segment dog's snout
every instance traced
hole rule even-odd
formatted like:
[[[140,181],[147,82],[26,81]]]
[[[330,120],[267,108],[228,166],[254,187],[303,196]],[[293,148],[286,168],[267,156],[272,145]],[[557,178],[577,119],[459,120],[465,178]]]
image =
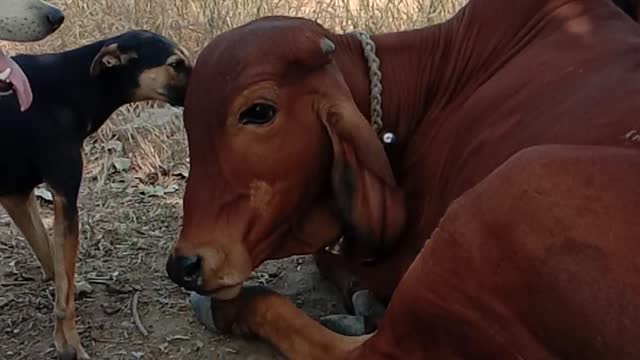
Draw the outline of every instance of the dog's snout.
[[[198,256],[177,256],[171,255],[167,261],[166,266],[166,270],[169,277],[176,284],[188,290],[196,290],[200,285],[201,279],[200,275],[201,267],[201,258]]]
[[[64,13],[60,10],[54,7],[51,7],[47,13],[47,19],[50,24],[54,30],[59,28],[63,23],[65,19]]]

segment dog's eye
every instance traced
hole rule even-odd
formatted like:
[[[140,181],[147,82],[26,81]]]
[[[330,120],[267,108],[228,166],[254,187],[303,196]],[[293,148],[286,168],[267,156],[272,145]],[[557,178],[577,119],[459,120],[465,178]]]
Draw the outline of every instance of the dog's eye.
[[[273,119],[276,114],[276,108],[272,105],[265,103],[255,103],[240,113],[239,120],[240,124],[245,125],[260,125],[265,124],[269,122]]]
[[[182,60],[177,60],[172,62],[166,65],[168,65],[168,66],[175,70],[176,69],[180,68],[184,65],[184,61]]]

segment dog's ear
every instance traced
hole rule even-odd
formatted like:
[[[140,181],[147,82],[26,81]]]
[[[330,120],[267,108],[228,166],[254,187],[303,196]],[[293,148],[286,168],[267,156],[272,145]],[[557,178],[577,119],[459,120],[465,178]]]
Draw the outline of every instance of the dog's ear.
[[[96,56],[93,61],[90,70],[90,76],[96,76],[103,72],[104,69],[116,66],[126,65],[130,60],[139,57],[135,51],[127,51],[125,52],[121,51],[117,43],[114,43],[109,45],[105,45]]]
[[[335,203],[343,223],[345,234],[350,241],[344,244],[344,254],[365,261],[371,261],[388,251],[399,237],[404,229],[406,218],[404,195],[401,189],[397,186],[390,164],[380,140],[368,121],[364,118],[350,97],[349,100],[333,106],[321,117],[331,140],[333,148],[332,185]]]

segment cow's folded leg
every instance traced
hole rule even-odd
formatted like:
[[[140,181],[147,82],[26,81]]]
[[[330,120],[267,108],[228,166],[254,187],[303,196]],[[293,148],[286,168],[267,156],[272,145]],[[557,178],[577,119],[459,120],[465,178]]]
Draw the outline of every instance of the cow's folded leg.
[[[264,339],[271,343],[284,355],[289,359],[303,359],[307,360],[322,359],[347,359],[357,347],[363,343],[369,336],[352,337],[342,336],[331,331],[309,317],[305,314],[286,298],[264,287],[259,286],[243,287],[240,294],[236,298],[226,301],[218,301],[192,294],[191,303],[195,314],[208,328],[223,332],[229,332],[240,335],[254,335]]]
[[[321,274],[329,281],[336,286],[343,298],[344,304],[348,311],[352,316],[333,314],[322,318],[321,323],[336,332],[346,335],[360,335],[374,331],[377,327],[377,320],[384,314],[385,306],[371,292],[363,287],[357,277],[349,271],[344,263],[344,259],[342,256],[330,253],[324,249],[314,254],[315,262]]]
[[[367,327],[367,323],[364,316],[341,314],[322,316],[319,320],[320,324],[339,334],[347,336],[356,336],[363,335],[369,332]],[[211,310],[211,298],[193,293],[190,294],[190,303],[196,319],[211,331],[217,331],[213,318],[213,313]]]

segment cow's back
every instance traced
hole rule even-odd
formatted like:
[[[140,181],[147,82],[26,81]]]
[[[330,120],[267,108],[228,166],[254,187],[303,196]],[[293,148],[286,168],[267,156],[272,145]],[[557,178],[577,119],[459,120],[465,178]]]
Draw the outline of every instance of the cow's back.
[[[558,359],[636,359],[640,357],[640,303],[636,300],[640,294],[640,284],[638,280],[640,243],[637,235],[640,230],[640,191],[636,185],[640,180],[640,151],[607,147],[575,146],[536,146],[520,152],[459,198],[448,208],[439,225],[398,286],[376,336],[368,342],[366,351],[394,354],[393,358]]]
[[[546,144],[569,144],[610,145],[626,147],[640,147],[640,137],[633,138],[640,133],[640,27],[618,11],[604,11],[568,22],[555,18],[526,46],[502,66],[469,97],[443,111],[437,120],[441,122],[423,161],[427,172],[440,175],[430,185],[434,198],[430,205],[438,204],[442,213],[451,201],[476,184],[518,151],[535,145]]]

